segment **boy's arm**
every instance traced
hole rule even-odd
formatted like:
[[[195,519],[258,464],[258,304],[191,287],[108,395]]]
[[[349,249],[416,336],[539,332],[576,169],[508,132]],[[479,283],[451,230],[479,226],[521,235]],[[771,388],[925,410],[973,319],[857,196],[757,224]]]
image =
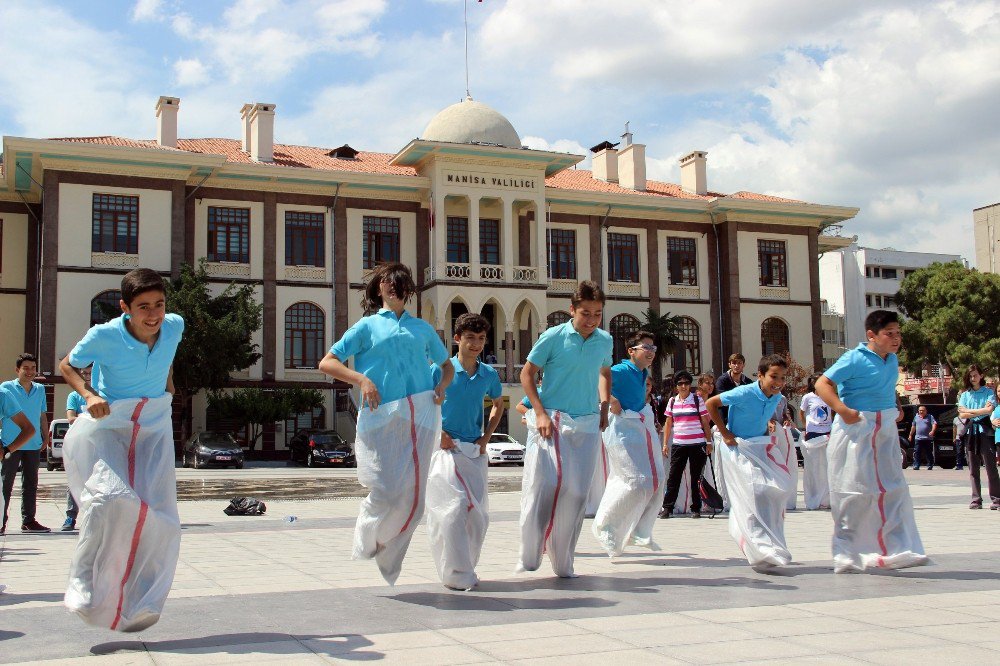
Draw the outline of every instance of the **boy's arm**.
[[[530,361],[526,361],[520,375],[521,384],[528,398],[535,413],[536,421],[536,427],[540,436],[547,439],[551,437],[552,431],[552,425],[551,420],[544,408],[538,395],[535,380],[539,367]]]
[[[61,360],[59,365],[61,374],[67,383],[74,390],[85,400],[88,412],[93,418],[97,419],[110,415],[110,407],[107,401],[96,392],[83,378],[79,371],[70,364],[67,356]]]
[[[600,429],[602,432],[608,427],[608,413],[610,404],[612,380],[610,367],[602,367],[600,370],[598,389],[600,401]]]
[[[737,446],[736,439],[732,432],[728,429],[721,415],[720,407],[722,406],[722,401],[721,396],[717,395],[710,398],[706,401],[706,408],[712,420],[718,428],[719,433],[727,445],[732,446]]]
[[[444,401],[446,389],[450,384],[454,376],[454,366],[448,358],[439,365],[441,369],[441,378],[434,390],[435,396],[434,401],[436,405],[441,405]]]
[[[848,407],[841,401],[838,394],[836,385],[825,375],[821,375],[816,383],[815,392],[836,414],[840,415],[845,424],[852,425],[857,423],[862,419],[859,411]]]
[[[320,371],[331,377],[359,387],[364,403],[368,404],[370,410],[375,411],[379,405],[381,398],[377,388],[371,380],[361,373],[349,368],[335,355],[328,352],[318,365]]]
[[[492,435],[499,424],[504,412],[504,406],[503,397],[501,396],[494,399],[492,405],[488,422],[483,434],[477,442],[480,447],[480,454],[486,453],[486,447]]]
[[[49,424],[47,415],[44,410],[40,415],[40,426],[42,443],[41,447],[41,451],[44,451],[51,443],[49,437]]]
[[[20,429],[19,433],[11,444],[6,447],[10,451],[15,451],[19,449],[35,435],[35,428],[23,412],[19,411],[10,418]]]

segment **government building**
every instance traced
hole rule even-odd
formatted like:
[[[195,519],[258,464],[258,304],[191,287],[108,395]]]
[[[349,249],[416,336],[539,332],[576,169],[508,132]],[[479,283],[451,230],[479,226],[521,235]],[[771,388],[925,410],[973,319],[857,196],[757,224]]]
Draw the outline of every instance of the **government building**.
[[[264,356],[256,365],[232,377],[232,386],[306,386],[325,389],[326,407],[264,429],[264,454],[281,457],[287,438],[301,427],[334,427],[353,440],[353,404],[344,386],[331,383],[315,368],[327,349],[361,314],[360,291],[368,271],[379,262],[399,260],[413,268],[419,294],[409,308],[450,340],[453,320],[463,312],[482,312],[493,323],[485,358],[497,367],[511,403],[523,397],[517,378],[531,346],[545,328],[568,320],[570,297],[580,279],[596,280],[608,293],[604,324],[616,340],[615,358],[625,357],[623,339],[638,327],[647,309],[680,317],[680,345],[662,352],[664,374],[679,369],[722,372],[729,353],[742,351],[752,367],[763,353],[786,352],[805,366],[823,365],[818,254],[851,242],[822,232],[855,216],[857,208],[802,202],[743,191],[724,194],[708,188],[707,153],[693,149],[680,162],[680,185],[646,179],[645,146],[626,133],[618,145],[605,141],[593,148],[592,171],[575,168],[585,156],[523,148],[513,124],[489,106],[468,98],[436,114],[421,135],[392,155],[353,149],[277,144],[274,103],[245,104],[233,117],[234,138],[178,139],[179,98],[161,97],[155,105],[157,139],[144,140],[107,136],[42,139],[4,136],[0,192],[0,363],[7,363],[11,377],[17,353],[34,351],[51,388],[49,407],[61,417],[68,389],[58,374],[58,361],[92,324],[107,318],[101,303],[117,304],[120,276],[134,267],[150,267],[169,277],[203,258],[219,293],[231,282],[252,284],[264,310],[263,327],[253,335]],[[194,399],[192,429],[221,427],[202,394]],[[523,441],[524,427],[511,417],[508,431]]]

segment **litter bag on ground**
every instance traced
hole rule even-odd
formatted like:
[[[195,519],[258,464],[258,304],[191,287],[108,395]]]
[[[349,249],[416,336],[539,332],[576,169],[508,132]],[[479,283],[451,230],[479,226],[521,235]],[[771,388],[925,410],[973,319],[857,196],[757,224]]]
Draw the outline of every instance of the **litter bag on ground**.
[[[605,491],[610,471],[608,458],[603,438],[599,447],[598,457],[586,502],[585,517],[595,517]]]
[[[828,474],[827,448],[830,438],[828,434],[800,442],[800,447],[803,457],[803,490],[806,510],[830,509],[830,488]]]
[[[457,447],[449,450],[436,449],[432,455],[427,484],[426,522],[434,561],[443,584],[451,588],[471,590],[479,581],[475,572],[489,523],[487,484],[487,455],[479,455],[479,447],[476,443],[456,442]]]
[[[586,501],[597,462],[601,439],[599,414],[573,418],[561,412],[552,412],[553,436],[547,440],[538,434],[533,411],[527,414],[528,437],[522,486],[520,526],[522,540],[517,571],[533,571],[539,568],[543,554],[547,553],[554,573],[561,577],[572,577],[574,553],[583,523]]]
[[[126,632],[139,631],[157,622],[171,587],[179,555],[181,529],[177,509],[173,434],[171,415],[172,395],[166,394],[160,398],[119,400],[110,405],[110,415],[98,420],[82,414],[69,429],[64,442],[63,453],[70,491],[79,505],[79,539],[71,564],[65,605],[90,625]]]
[[[604,450],[608,464],[607,484],[592,526],[593,533],[609,556],[619,556],[627,545],[658,549],[652,538],[652,530],[663,501],[665,478],[662,452],[655,428],[655,421],[651,408],[647,405],[641,412],[625,410],[619,415],[609,415],[609,426],[603,433]]]
[[[223,509],[225,514],[231,516],[238,516],[236,515],[246,516],[263,515],[266,511],[266,507],[265,503],[252,497],[235,497],[230,500],[229,505]]]
[[[858,423],[847,426],[839,416],[835,418],[828,446],[828,458],[831,508],[834,521],[832,548],[835,572],[862,571],[868,567],[894,569],[929,564],[917,529],[911,497],[903,474],[896,422],[897,410],[893,408],[877,412],[863,412]]]
[[[440,444],[441,408],[433,402],[433,391],[426,391],[398,400],[382,404],[373,412],[366,408],[359,411],[355,446],[359,482],[369,490],[368,496],[362,500],[354,536],[353,559],[375,559],[382,575],[389,584],[394,584],[400,573],[402,562],[415,529],[423,516],[427,476],[431,454]]]
[[[792,441],[786,429],[778,428],[775,434],[746,439],[737,438],[737,446],[729,447],[717,433],[714,446],[721,451],[721,464],[730,502],[729,523],[730,534],[737,543],[752,567],[759,568],[787,565],[791,560],[784,534],[784,517],[792,480],[789,467],[795,463]]]

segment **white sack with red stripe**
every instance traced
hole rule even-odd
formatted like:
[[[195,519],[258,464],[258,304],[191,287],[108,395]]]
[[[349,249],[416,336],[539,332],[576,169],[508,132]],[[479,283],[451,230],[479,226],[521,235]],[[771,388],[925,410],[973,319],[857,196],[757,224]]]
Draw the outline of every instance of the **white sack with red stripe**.
[[[790,452],[790,462],[788,466],[791,478],[789,484],[789,493],[786,504],[786,510],[792,511],[797,509],[797,500],[799,480],[799,470],[795,444],[795,440],[790,428],[786,427],[783,429],[787,432],[788,438],[792,445]]]
[[[488,456],[480,454],[479,444],[456,441],[456,448],[446,450],[438,449],[432,454],[427,485],[427,530],[430,538],[431,550],[440,578],[445,586],[456,589],[471,590],[479,581],[475,571],[489,524],[487,481]]]
[[[845,424],[840,416],[835,417],[828,446],[828,459],[831,507],[834,520],[832,546],[835,572],[862,571],[868,567],[895,569],[929,564],[916,525],[912,501],[902,470],[902,462],[895,419],[898,411],[893,408],[877,412],[862,412],[860,421],[852,425]]]
[[[790,471],[796,460],[791,436],[785,428],[778,428],[774,434],[746,439],[737,438],[737,446],[728,447],[720,435],[716,434],[715,447],[722,450],[720,456],[730,503],[729,531],[752,567],[761,569],[787,565],[791,560],[784,533],[784,517],[793,478]]]
[[[672,515],[685,515],[691,513],[692,493],[698,490],[692,487],[690,469],[690,465],[685,465],[679,484],[679,488]],[[670,460],[670,456],[662,456],[664,469],[669,471]]]
[[[441,433],[441,409],[433,400],[433,391],[425,391],[402,399],[382,404],[373,412],[366,408],[359,411],[355,445],[359,482],[369,490],[368,496],[362,500],[354,536],[352,559],[375,559],[382,575],[389,584],[394,584],[400,573],[402,562],[415,529],[423,516],[427,478],[431,453],[439,446]]]
[[[609,427],[602,434],[609,470],[606,488],[592,526],[593,533],[610,557],[621,555],[627,545],[631,545],[659,550],[652,538],[652,530],[662,505],[665,486],[663,456],[655,426],[655,420],[650,406],[646,405],[642,412],[624,410],[618,415],[609,415]]]
[[[159,398],[118,400],[111,404],[109,416],[96,420],[85,414],[80,416],[68,431],[62,448],[70,491],[79,505],[79,539],[71,564],[65,605],[89,624],[118,631],[139,631],[156,623],[169,593],[178,561],[181,531],[176,502],[175,457],[171,415],[172,395],[166,394]]]
[[[822,435],[807,441],[803,440],[799,445],[803,456],[803,488],[806,510],[830,509],[830,488],[828,474],[827,445],[830,439],[830,435]]]
[[[609,463],[607,454],[603,440],[599,447],[598,458],[587,499],[585,513],[585,517],[594,517],[596,514],[606,489],[609,473]]]
[[[522,489],[520,524],[522,540],[518,571],[536,571],[541,564],[542,556],[547,553],[554,572],[559,577],[574,577],[573,564],[575,549],[583,524],[586,502],[598,457],[601,439],[599,413],[573,418],[561,412],[552,412],[553,434],[549,439],[541,438],[536,427],[534,411],[528,411],[527,416],[528,433]]]

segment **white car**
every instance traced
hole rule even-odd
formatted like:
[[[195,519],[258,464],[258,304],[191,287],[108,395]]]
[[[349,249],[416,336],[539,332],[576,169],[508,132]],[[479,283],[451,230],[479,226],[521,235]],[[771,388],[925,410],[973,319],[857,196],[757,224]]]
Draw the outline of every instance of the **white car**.
[[[69,419],[53,419],[49,426],[51,446],[46,449],[46,466],[48,471],[52,471],[58,467],[64,467],[63,460],[63,440],[70,426]]]
[[[508,434],[502,433],[494,433],[491,437],[487,445],[488,464],[492,465],[496,464],[511,463],[515,463],[523,466],[524,462],[525,446],[519,442]]]

